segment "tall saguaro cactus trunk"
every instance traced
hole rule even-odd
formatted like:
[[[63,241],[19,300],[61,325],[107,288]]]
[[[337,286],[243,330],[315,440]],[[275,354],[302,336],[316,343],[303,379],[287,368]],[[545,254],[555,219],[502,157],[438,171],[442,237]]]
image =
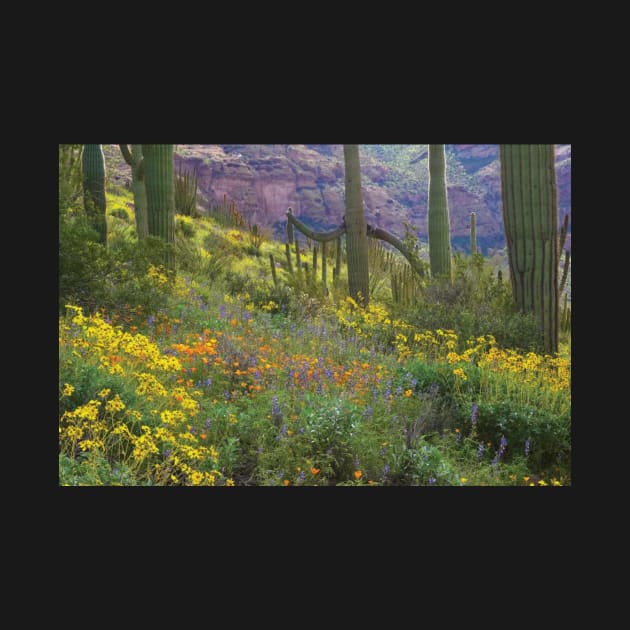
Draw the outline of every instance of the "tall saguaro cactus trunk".
[[[107,245],[106,199],[105,192],[105,163],[102,145],[98,144],[84,144],[82,158],[82,175],[84,198],[84,206],[88,217],[99,235],[99,239],[102,244]]]
[[[361,192],[360,163],[359,158],[359,145],[344,145],[346,212],[345,216],[348,282],[350,296],[362,306],[367,307],[369,303],[368,239]]]
[[[134,197],[134,203],[136,222],[136,228],[138,240],[144,240],[148,234],[148,226],[147,209],[146,192],[144,178],[144,166],[142,150],[142,145],[138,144],[131,144],[131,153],[126,145],[119,145],[124,158],[127,163],[131,168],[132,174],[132,189]]]
[[[515,304],[523,313],[533,313],[538,320],[543,339],[545,352],[553,354],[558,351],[558,231],[557,193],[553,145],[500,145],[501,178],[503,203],[502,211],[507,244],[511,280]]]
[[[174,212],[174,185],[173,144],[142,144],[142,151],[144,158],[145,183],[147,204],[148,234],[159,238],[169,245],[166,251],[164,261],[167,269],[174,269],[174,254],[173,249],[175,229]]]
[[[451,257],[450,224],[445,169],[445,144],[429,145],[429,157],[428,161],[429,175],[428,224],[428,232],[430,267],[432,276],[451,278]]]

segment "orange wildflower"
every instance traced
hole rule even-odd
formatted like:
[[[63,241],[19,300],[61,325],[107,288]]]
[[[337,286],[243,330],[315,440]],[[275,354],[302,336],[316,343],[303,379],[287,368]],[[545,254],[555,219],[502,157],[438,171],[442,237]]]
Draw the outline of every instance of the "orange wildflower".
[[[361,478],[363,473],[362,472],[361,470],[358,470],[354,472],[354,476],[357,480]]]
[[[313,475],[317,475],[320,471],[320,469],[313,467],[312,469],[311,467],[311,472]]]
[[[291,482],[287,479],[286,478],[283,482],[283,483],[284,486],[288,486],[290,483]]]

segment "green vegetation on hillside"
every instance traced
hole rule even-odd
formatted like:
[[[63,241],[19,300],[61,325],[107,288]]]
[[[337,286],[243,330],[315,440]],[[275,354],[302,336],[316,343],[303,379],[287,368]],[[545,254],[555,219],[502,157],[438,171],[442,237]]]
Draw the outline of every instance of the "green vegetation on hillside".
[[[162,268],[164,244],[152,236],[138,243],[132,191],[114,182],[107,182],[108,247],[99,244],[77,195],[60,193],[59,324],[59,485],[205,485],[209,486],[392,485],[461,486],[569,485],[571,481],[571,447],[570,332],[561,332],[560,354],[546,357],[535,319],[513,311],[509,280],[498,282],[495,267],[481,256],[454,255],[452,284],[409,273],[407,261],[384,244],[370,245],[370,307],[362,310],[347,294],[345,251],[340,249],[340,275],[332,279],[338,256],[332,241],[326,251],[329,276],[325,291],[321,278],[322,252],[319,248],[317,273],[313,273],[313,243],[299,235],[300,259],[309,265],[302,273],[290,273],[284,242],[259,237],[232,206],[201,217],[174,216],[174,275]],[[418,244],[407,234],[409,249]]]

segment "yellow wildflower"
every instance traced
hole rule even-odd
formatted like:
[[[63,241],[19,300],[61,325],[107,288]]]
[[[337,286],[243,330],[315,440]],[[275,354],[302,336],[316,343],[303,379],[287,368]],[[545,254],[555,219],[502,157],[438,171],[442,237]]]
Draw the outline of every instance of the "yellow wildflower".
[[[68,397],[72,395],[74,393],[75,389],[73,385],[66,383],[65,383],[63,388],[62,397]]]

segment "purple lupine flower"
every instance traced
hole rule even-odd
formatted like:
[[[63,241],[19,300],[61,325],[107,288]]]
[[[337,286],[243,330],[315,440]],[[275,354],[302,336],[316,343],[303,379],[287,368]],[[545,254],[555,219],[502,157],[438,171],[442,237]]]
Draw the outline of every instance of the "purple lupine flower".
[[[257,450],[258,455],[259,454],[262,454],[264,449],[261,447],[260,446]]]
[[[244,311],[243,314],[243,319],[245,322],[249,321],[251,317],[249,312],[248,311]]]
[[[471,416],[471,422],[474,427],[476,423],[477,422],[478,410],[478,406],[477,404],[473,404]]]
[[[272,418],[275,420],[279,419],[282,416],[278,398],[277,396],[273,396],[272,399],[272,409],[271,407]]]
[[[193,426],[191,426],[190,432],[191,434],[195,434],[196,432],[196,428]]]
[[[151,327],[153,327],[155,323],[155,319],[154,315],[151,315],[148,319],[148,325]]]
[[[204,423],[205,428],[209,430],[211,428],[212,420],[213,419],[208,418],[207,420],[206,418],[205,425]]]
[[[165,458],[167,458],[169,457],[171,453],[171,449],[169,448],[167,448],[164,453]]]
[[[204,384],[206,387],[210,387],[212,384],[212,380],[209,376],[204,383]]]
[[[220,316],[221,319],[225,319],[226,312],[224,303],[223,305],[222,303],[220,306],[219,312]]]
[[[281,470],[277,475],[279,479],[283,479],[282,478],[284,474]]]
[[[367,418],[372,416],[373,412],[371,405],[368,404],[366,409],[363,416]]]
[[[390,466],[387,464],[385,464],[383,468],[383,477],[386,477],[388,474],[390,470]]]
[[[504,454],[507,443],[506,437],[502,435],[500,442],[499,448],[495,457],[492,461],[492,465],[497,466],[500,459],[503,454]]]
[[[302,482],[305,478],[305,471],[301,471],[299,475],[299,478]]]
[[[396,390],[396,395],[401,396],[403,392],[403,390],[402,386],[399,386]]]
[[[287,436],[287,425],[285,424],[283,424],[281,430],[282,435]]]
[[[227,403],[230,400],[231,396],[229,391],[225,390],[224,393],[224,398]]]
[[[437,479],[431,476],[428,480],[428,484],[431,485],[435,485]]]
[[[478,460],[481,460],[482,457],[485,449],[485,445],[482,443],[480,443],[478,448],[477,450],[477,454]]]
[[[528,457],[530,450],[531,443],[529,438],[528,438],[525,443],[525,457]]]

